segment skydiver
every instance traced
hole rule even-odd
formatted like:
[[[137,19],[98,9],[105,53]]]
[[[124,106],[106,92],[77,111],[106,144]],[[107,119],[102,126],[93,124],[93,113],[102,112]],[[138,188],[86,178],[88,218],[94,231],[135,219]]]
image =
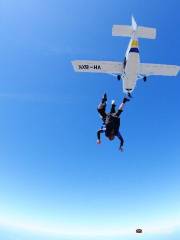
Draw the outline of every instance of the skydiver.
[[[123,108],[126,102],[131,101],[126,97],[124,97],[123,101],[120,105],[117,111],[116,111],[115,107],[116,108],[115,102],[114,100],[112,101],[110,113],[106,113],[106,108],[107,96],[105,92],[100,104],[98,106],[97,110],[103,122],[103,126],[97,132],[97,144],[101,144],[101,133],[105,133],[105,135],[111,142],[116,136],[120,141],[120,145],[119,150],[123,151],[123,148],[124,140],[119,130],[120,126],[120,115],[123,111]]]

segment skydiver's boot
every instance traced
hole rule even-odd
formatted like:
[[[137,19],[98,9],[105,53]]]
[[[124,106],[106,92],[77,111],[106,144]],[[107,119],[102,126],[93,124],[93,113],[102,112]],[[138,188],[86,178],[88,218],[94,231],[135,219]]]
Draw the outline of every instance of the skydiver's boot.
[[[125,103],[130,101],[131,100],[126,97],[124,97],[123,101],[124,105]]]
[[[100,115],[103,122],[103,127],[105,125],[106,115],[106,107],[107,95],[105,92],[104,94],[99,105],[98,106],[97,110]]]
[[[117,106],[115,104],[115,100],[112,100],[111,104]]]
[[[104,94],[99,105],[98,106],[98,111],[100,114],[101,116],[103,114],[104,115],[106,107],[107,95],[105,92]],[[103,112],[102,114],[100,113]]]
[[[128,97],[131,98],[132,98],[132,96],[130,92],[128,92]]]
[[[115,100],[112,100],[111,105],[111,109],[110,113],[115,113],[116,112],[115,107],[116,107]]]
[[[106,103],[107,99],[107,94],[105,92],[102,99],[102,104],[105,103]]]

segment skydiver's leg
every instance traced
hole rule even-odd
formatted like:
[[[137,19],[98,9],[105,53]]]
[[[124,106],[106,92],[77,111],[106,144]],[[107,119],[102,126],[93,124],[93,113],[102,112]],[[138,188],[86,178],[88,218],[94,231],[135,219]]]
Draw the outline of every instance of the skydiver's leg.
[[[114,99],[113,101],[112,99],[111,108],[110,114],[112,114],[116,112],[115,106],[116,107]]]
[[[104,123],[107,115],[106,112],[106,105],[107,97],[106,93],[105,93],[101,101],[101,102],[98,106],[97,110],[101,117],[103,121]]]
[[[126,97],[124,97],[123,101],[120,105],[118,109],[118,110],[115,115],[118,117],[119,117],[122,112],[126,102],[131,101]]]

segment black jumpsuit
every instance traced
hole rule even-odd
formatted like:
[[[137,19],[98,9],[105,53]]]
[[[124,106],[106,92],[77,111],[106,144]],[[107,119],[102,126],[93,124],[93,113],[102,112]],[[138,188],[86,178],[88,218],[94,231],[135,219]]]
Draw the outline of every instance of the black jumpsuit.
[[[115,111],[115,105],[112,105],[110,113],[106,113],[106,103],[104,102],[105,103],[100,103],[97,110],[101,117],[103,122],[103,124],[102,128],[97,131],[97,137],[99,141],[101,133],[105,133],[105,136],[108,137],[110,136],[112,131],[113,131],[115,136],[120,140],[120,147],[122,147],[124,142],[123,138],[119,131],[120,123],[120,115],[122,112],[122,110]]]

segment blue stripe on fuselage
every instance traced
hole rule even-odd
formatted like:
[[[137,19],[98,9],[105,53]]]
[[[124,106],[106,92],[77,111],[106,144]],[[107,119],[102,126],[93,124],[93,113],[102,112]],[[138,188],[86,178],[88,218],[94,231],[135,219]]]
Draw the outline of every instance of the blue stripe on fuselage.
[[[139,53],[139,49],[137,48],[131,48],[129,52],[129,53],[132,52]]]

